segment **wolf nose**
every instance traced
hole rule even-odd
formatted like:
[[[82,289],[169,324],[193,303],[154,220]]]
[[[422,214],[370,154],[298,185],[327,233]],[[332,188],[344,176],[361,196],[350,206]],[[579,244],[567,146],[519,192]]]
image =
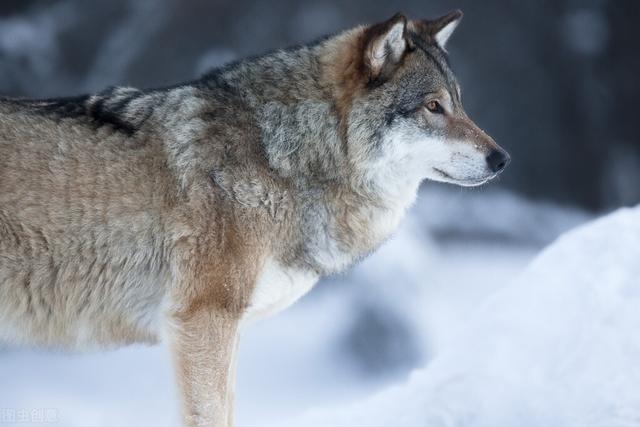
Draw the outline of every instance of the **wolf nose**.
[[[510,157],[507,152],[501,149],[494,149],[486,158],[488,165],[490,170],[495,173],[499,173],[506,168],[510,161]]]

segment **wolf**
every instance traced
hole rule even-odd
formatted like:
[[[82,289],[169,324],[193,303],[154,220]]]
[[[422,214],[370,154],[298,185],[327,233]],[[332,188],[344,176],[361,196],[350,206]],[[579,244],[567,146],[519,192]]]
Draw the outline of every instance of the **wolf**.
[[[71,349],[111,348],[127,344],[164,342],[171,351],[185,426],[232,426],[236,348],[241,330],[246,323],[286,308],[312,288],[321,277],[344,270],[380,246],[397,227],[424,179],[466,186],[479,186],[499,174],[509,163],[509,155],[467,117],[462,107],[461,91],[447,58],[445,45],[463,15],[458,10],[436,19],[408,19],[400,14],[378,24],[360,26],[306,45],[277,51],[217,68],[195,81],[153,91],[117,86],[93,95],[44,100],[6,99],[0,100],[0,338],[4,343]]]

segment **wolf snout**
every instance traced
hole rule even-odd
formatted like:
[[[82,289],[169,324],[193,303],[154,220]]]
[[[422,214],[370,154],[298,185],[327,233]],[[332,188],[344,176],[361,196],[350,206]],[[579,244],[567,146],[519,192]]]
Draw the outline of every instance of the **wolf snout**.
[[[497,149],[493,149],[486,158],[487,163],[490,170],[496,174],[501,172],[507,167],[511,160],[509,155],[504,149],[499,148]]]

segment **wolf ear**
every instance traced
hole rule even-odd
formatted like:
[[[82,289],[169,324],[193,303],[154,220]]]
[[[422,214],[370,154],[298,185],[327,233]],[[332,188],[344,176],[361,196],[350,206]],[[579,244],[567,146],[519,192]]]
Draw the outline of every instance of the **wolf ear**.
[[[462,11],[456,10],[434,20],[424,20],[415,22],[413,26],[417,28],[419,33],[426,38],[434,42],[444,49],[448,40],[460,22],[463,16]]]
[[[366,35],[366,42],[364,54],[364,62],[370,74],[371,81],[387,78],[390,74],[401,61],[408,48],[406,34],[407,28],[407,20],[402,14],[397,14],[387,21],[373,26],[368,29]]]

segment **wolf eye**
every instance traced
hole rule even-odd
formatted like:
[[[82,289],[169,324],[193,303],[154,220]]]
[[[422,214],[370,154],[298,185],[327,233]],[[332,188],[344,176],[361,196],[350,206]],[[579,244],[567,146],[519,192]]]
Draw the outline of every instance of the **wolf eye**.
[[[431,112],[435,114],[444,114],[444,110],[439,102],[435,100],[431,100],[426,104],[426,108]]]

